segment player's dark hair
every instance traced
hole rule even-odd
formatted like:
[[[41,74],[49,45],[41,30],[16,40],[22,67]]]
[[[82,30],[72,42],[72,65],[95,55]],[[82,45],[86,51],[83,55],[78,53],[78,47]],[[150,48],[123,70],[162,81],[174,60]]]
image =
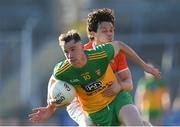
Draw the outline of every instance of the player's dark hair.
[[[111,22],[113,25],[114,27],[115,18],[113,10],[112,10],[108,8],[101,8],[103,9],[98,9],[94,10],[88,14],[87,21],[87,30],[90,32],[97,32],[98,26],[101,22]]]
[[[81,38],[79,34],[76,30],[71,30],[66,33],[61,34],[59,37],[59,44],[62,45],[66,44],[67,43],[72,40],[76,41],[75,42],[75,43],[81,41]]]

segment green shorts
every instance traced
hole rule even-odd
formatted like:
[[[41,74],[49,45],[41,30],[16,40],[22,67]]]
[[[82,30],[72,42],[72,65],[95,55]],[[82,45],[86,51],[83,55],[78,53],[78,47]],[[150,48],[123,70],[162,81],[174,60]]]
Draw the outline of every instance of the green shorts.
[[[133,103],[132,98],[132,96],[127,92],[123,91],[119,93],[111,103],[101,110],[97,112],[93,113],[90,113],[89,116],[94,123],[99,126],[117,126],[121,125],[120,121],[118,119],[119,112],[122,107],[127,104],[131,104]]]

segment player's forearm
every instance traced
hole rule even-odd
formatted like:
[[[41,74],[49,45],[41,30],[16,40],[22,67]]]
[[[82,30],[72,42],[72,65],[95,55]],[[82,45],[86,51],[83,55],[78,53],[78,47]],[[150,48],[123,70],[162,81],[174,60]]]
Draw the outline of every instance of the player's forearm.
[[[131,71],[129,69],[125,69],[127,70],[122,71],[121,70],[118,74],[119,79],[118,77],[121,87],[122,85],[122,89],[126,91],[131,91],[133,89],[133,85]]]
[[[133,87],[132,82],[132,80],[126,79],[128,80],[120,81],[120,84],[123,90],[128,91],[128,92],[132,91]]]
[[[124,43],[122,42],[119,43],[120,47],[120,50],[124,52],[127,57],[132,61],[134,61],[132,62],[138,65],[142,68],[144,69],[146,65],[146,64],[137,54],[134,50]]]

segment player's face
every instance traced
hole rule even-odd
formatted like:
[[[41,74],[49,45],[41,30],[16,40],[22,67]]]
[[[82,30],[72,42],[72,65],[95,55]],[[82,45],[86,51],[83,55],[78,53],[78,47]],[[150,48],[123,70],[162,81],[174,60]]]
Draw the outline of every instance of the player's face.
[[[114,27],[112,23],[110,22],[103,22],[98,25],[97,33],[96,31],[94,38],[95,36],[95,41],[99,44],[101,44],[107,42],[112,42],[114,38]]]
[[[71,64],[75,66],[80,64],[83,59],[81,58],[84,56],[84,52],[82,44],[80,41],[75,43],[74,39],[73,41],[72,39],[71,41],[65,44],[63,50],[64,48],[64,52],[66,57]]]

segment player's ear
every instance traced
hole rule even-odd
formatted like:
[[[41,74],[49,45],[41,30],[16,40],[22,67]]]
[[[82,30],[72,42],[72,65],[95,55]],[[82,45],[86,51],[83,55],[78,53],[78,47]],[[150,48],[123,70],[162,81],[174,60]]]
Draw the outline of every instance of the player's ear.
[[[95,32],[91,31],[90,33],[90,31],[86,32],[88,33],[88,37],[90,40],[94,38],[95,36]]]
[[[95,37],[96,33],[92,31],[91,33],[90,31],[90,35],[93,37]]]

